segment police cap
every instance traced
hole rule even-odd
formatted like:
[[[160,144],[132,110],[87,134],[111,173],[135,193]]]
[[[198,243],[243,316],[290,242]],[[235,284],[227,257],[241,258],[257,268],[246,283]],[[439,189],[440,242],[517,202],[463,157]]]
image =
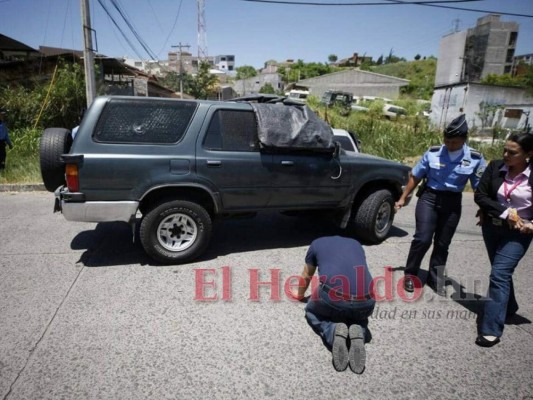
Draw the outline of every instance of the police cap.
[[[444,132],[444,136],[448,138],[459,137],[466,137],[468,133],[468,128],[465,116],[465,114],[461,114],[460,116],[456,118],[445,128]]]

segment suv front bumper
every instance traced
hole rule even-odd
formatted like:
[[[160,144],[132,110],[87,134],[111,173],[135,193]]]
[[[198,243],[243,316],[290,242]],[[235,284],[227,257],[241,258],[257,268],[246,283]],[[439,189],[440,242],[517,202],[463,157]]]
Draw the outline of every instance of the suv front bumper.
[[[55,204],[54,211],[61,211],[67,221],[92,222],[106,222],[119,221],[130,222],[135,218],[139,203],[138,201],[73,201],[69,199],[76,199],[83,198],[83,195],[69,192],[67,188],[61,187],[55,191]]]

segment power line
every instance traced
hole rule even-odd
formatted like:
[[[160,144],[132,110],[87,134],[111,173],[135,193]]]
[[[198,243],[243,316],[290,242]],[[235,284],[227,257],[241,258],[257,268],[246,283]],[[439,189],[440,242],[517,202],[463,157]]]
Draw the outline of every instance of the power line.
[[[104,10],[110,19],[116,27],[126,41],[137,56],[141,59],[143,58],[140,54],[137,49],[129,39],[122,29],[115,20],[109,11],[107,7],[103,2],[102,0],[98,0],[98,2]]]
[[[170,37],[174,31],[175,28],[181,12],[181,9],[183,1],[184,0],[180,0],[179,7],[178,5],[178,10],[171,29],[170,30],[162,46],[160,51],[158,52],[158,56],[162,53],[166,46],[170,38]]]
[[[381,2],[369,3],[370,2],[360,3],[335,3],[313,2],[303,2],[284,0],[240,0],[243,1],[261,3],[266,3],[286,5],[303,5],[326,6],[364,6],[387,5],[416,5],[449,9],[463,11],[492,14],[498,14],[503,15],[529,18],[533,18],[533,15],[506,12],[502,11],[496,11],[476,9],[447,6],[440,3],[459,3],[477,1],[481,0],[458,0],[440,1],[436,0],[407,2],[398,0],[385,0],[385,3]]]
[[[138,41],[143,48],[147,53],[150,58],[157,61],[157,57],[145,42],[139,34],[133,25],[129,20],[125,12],[120,5],[117,0],[111,0],[111,3],[119,13]]]
[[[496,11],[482,10],[448,6],[441,4],[432,4],[428,3],[421,3],[418,5],[433,7],[449,9],[466,11],[475,12],[479,12],[491,14],[498,14],[502,15],[513,16],[526,17],[533,18],[533,15],[519,14],[515,13],[511,13]],[[386,0],[394,3],[403,4],[409,4],[411,3],[400,0]],[[449,3],[444,1],[439,3]],[[453,1],[449,1],[450,3]]]
[[[384,2],[368,2],[346,3],[331,3],[317,2],[301,1],[279,0],[240,0],[242,1],[262,3],[280,4],[287,5],[302,5],[325,6],[361,6],[384,5],[418,5],[438,3],[457,3],[472,2],[483,1],[481,0],[420,0],[409,2],[390,0],[384,0]]]

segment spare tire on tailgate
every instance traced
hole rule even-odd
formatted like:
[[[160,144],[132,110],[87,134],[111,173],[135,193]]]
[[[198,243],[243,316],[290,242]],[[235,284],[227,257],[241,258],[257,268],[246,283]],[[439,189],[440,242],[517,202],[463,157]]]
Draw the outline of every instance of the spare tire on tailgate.
[[[60,186],[65,184],[65,165],[60,158],[62,154],[68,153],[73,141],[70,130],[63,128],[46,128],[43,133],[40,140],[40,164],[42,177],[45,187],[48,191],[53,192]]]

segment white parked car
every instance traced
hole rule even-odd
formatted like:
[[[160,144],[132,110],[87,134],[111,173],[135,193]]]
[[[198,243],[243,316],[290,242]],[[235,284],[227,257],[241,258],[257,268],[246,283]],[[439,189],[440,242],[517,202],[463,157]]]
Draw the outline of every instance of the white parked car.
[[[363,106],[355,105],[357,104],[352,104],[351,107],[352,111],[361,112],[368,112],[369,110],[369,108]]]
[[[288,99],[301,102],[304,103],[307,101],[307,97],[309,96],[309,91],[305,90],[296,90],[294,89],[287,93]]]
[[[383,108],[383,116],[388,119],[391,120],[395,120],[399,118],[404,118],[407,114],[406,110],[402,107],[391,104],[385,104]]]
[[[360,142],[356,135],[353,132],[352,134],[347,131],[343,129],[339,129],[333,128],[333,140],[339,142],[341,148],[347,151],[359,153],[360,151]]]

